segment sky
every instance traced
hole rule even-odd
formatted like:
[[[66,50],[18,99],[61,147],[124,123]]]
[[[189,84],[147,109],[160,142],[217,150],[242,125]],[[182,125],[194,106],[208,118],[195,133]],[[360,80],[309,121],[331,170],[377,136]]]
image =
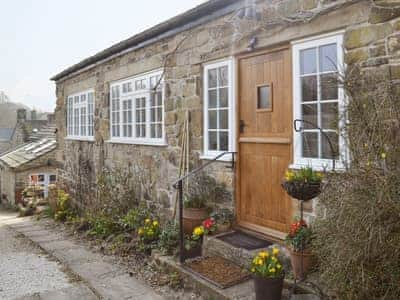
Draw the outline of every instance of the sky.
[[[55,107],[55,86],[50,78],[64,69],[118,42],[206,1],[203,0],[148,0],[144,1],[132,0],[1,0],[0,33],[0,91],[4,91],[9,97],[11,101],[23,103],[33,108],[45,111],[53,111]]]

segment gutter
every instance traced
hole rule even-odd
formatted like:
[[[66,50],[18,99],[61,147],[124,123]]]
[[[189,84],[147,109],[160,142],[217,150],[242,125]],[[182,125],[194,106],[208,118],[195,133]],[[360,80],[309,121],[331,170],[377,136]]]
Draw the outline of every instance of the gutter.
[[[52,77],[50,80],[55,81],[78,74],[106,61],[110,60],[116,57],[149,45],[166,38],[206,23],[230,13],[241,6],[243,0],[211,0],[194,8],[146,30],[114,45],[92,56],[87,58]]]

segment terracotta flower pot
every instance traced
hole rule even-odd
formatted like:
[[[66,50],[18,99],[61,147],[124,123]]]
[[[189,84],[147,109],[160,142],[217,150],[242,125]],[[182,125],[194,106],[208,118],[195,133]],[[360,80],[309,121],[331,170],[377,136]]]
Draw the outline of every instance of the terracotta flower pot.
[[[303,253],[294,251],[290,249],[289,248],[291,264],[294,275],[296,279],[301,280],[305,278],[304,276],[305,276],[312,266],[313,262],[313,257],[312,253],[308,250],[305,250]],[[303,268],[301,267],[302,257],[303,255]]]
[[[201,225],[203,220],[207,218],[208,214],[207,213],[207,209],[205,208],[184,208],[183,211],[183,225],[184,233],[190,235],[191,235],[195,227],[196,227]]]
[[[252,274],[255,289],[256,299],[257,300],[280,300],[282,296],[284,277],[285,276],[283,276],[279,278],[264,278],[253,274],[253,276]]]

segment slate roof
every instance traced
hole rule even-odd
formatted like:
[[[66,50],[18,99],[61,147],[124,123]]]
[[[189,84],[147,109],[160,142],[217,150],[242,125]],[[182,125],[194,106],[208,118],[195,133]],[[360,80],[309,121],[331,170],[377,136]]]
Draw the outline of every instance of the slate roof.
[[[0,142],[9,141],[10,141],[14,132],[15,128],[0,128]]]
[[[91,56],[53,76],[51,80],[56,81],[70,74],[90,66],[96,63],[106,59],[114,55],[128,51],[134,48],[140,48],[164,38],[171,36],[188,29],[198,26],[234,11],[243,2],[240,0],[209,0],[185,12],[167,20],[142,32],[135,35]]]
[[[56,139],[41,139],[41,140],[23,145],[0,156],[0,163],[3,163],[11,168],[15,169],[40,157],[50,152],[56,148]]]
[[[42,127],[38,130],[33,131],[30,135],[29,134],[28,140],[32,142],[47,138],[48,139],[55,139],[56,137],[56,125],[54,124],[49,124],[47,125]]]

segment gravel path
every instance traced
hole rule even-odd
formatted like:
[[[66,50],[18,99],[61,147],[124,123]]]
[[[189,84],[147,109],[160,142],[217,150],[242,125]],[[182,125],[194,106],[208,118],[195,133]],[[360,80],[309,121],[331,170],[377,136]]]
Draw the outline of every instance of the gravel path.
[[[14,215],[0,211],[0,299],[41,299],[43,295],[56,292],[63,293],[67,290],[81,288],[80,283],[73,280],[67,273],[63,271],[62,266],[57,262],[52,260],[39,248],[23,237],[7,227],[1,222]]]

